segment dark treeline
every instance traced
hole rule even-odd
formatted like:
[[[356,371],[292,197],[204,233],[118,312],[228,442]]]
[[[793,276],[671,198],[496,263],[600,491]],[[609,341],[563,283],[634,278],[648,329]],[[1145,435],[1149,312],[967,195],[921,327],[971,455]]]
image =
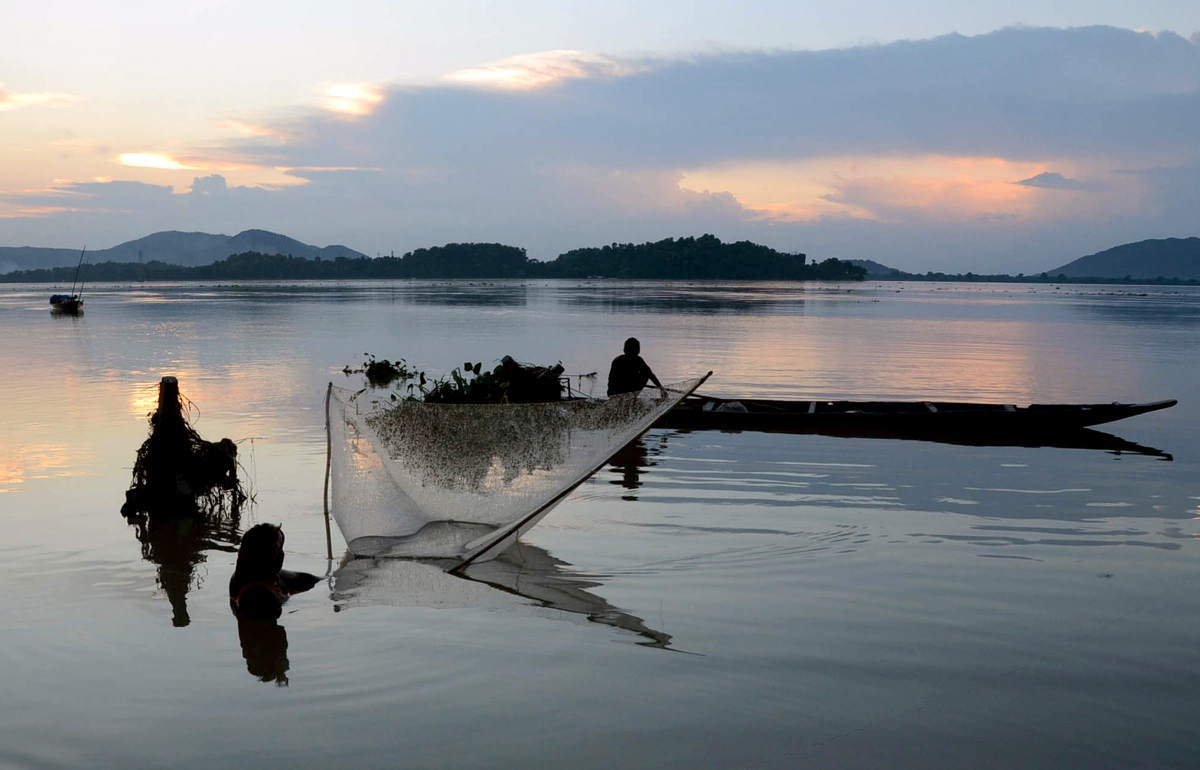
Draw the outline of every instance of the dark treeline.
[[[597,276],[607,278],[700,280],[707,279],[742,280],[862,280],[866,270],[833,258],[817,265],[806,265],[806,255],[785,253],[747,241],[726,244],[710,234],[696,238],[668,239],[653,243],[635,244],[614,244],[598,248],[573,249],[545,265],[545,277],[582,278]]]
[[[108,262],[84,266],[84,278],[88,281],[266,280],[408,278],[602,278],[715,280],[864,280],[866,269],[833,258],[810,266],[804,254],[785,253],[747,241],[724,243],[711,234],[642,244],[621,244],[570,251],[547,263],[529,259],[524,249],[500,244],[455,244],[415,250],[401,257],[314,259],[246,252],[203,266],[187,267],[154,261],[145,264]],[[72,279],[75,268],[58,268],[18,271],[0,275],[2,282],[63,282]]]

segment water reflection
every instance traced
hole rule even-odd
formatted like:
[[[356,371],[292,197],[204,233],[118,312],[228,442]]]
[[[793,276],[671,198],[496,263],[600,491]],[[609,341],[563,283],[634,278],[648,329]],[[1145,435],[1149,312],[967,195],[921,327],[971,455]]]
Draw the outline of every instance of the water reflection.
[[[287,686],[288,682],[287,673],[290,666],[287,655],[288,643],[286,629],[274,619],[261,619],[238,617],[238,629],[239,641],[248,672],[262,682],[273,682],[279,686]]]
[[[642,619],[614,606],[591,590],[604,585],[596,579],[571,573],[571,566],[538,547],[519,541],[494,560],[471,565],[465,572],[453,575],[445,572],[446,562],[394,559],[346,558],[333,576],[333,598],[336,612],[362,606],[383,605],[399,607],[453,608],[476,607],[540,607],[558,611],[557,619],[598,623],[627,631],[642,637],[638,645],[665,649],[670,648],[671,635],[648,627]]]
[[[128,523],[135,528],[135,535],[141,546],[142,558],[156,566],[157,570],[156,584],[166,595],[172,607],[172,622],[175,627],[187,627],[191,620],[186,606],[189,591],[200,586],[201,581],[195,569],[207,560],[206,551],[236,552],[240,542],[239,515],[236,511],[224,516],[186,516],[180,517],[136,515],[128,517]]]
[[[746,432],[825,436],[852,439],[884,439],[928,442],[963,446],[1080,449],[1102,451],[1118,456],[1128,454],[1155,457],[1168,462],[1173,461],[1173,455],[1160,449],[1132,442],[1110,433],[1087,428],[1044,432],[1002,432],[998,433],[910,429],[843,429],[820,426],[811,428],[783,425],[779,426],[758,426],[744,430],[722,430],[718,432],[734,434]],[[655,427],[671,427],[672,414],[668,414]],[[681,434],[705,431],[705,429],[686,428],[677,430]],[[637,480],[637,472],[633,471],[633,479]],[[617,465],[615,456],[612,464]]]
[[[644,435],[620,450],[609,460],[610,472],[621,476],[617,479],[610,479],[609,483],[621,486],[633,492],[643,486],[641,475],[650,468],[658,465],[658,457],[666,450],[670,434],[663,432],[651,437]],[[638,499],[637,495],[623,495],[621,500],[634,501]]]
[[[604,310],[616,313],[626,312],[686,314],[764,314],[803,315],[806,289],[803,284],[782,285],[768,284],[703,284],[621,283],[605,282],[575,288],[586,288],[586,291],[569,291],[563,298],[564,304]]]
[[[464,282],[416,283],[405,285],[397,297],[400,301],[417,305],[484,307],[522,307],[528,304],[528,286],[523,282],[499,282]]]

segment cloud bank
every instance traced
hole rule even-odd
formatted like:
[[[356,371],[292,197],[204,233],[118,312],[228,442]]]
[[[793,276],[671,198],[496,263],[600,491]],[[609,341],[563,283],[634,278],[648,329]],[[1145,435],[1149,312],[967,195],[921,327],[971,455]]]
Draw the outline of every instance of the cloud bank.
[[[824,257],[869,258],[902,268],[1029,272],[1128,240],[1195,233],[1200,179],[1200,44],[1170,33],[1150,34],[1100,27],[1061,30],[1014,28],[976,37],[957,36],[833,51],[725,53],[673,60],[626,60],[568,51],[517,57],[419,86],[353,86],[327,92],[325,107],[245,131],[217,150],[242,164],[305,182],[291,187],[230,187],[202,177],[177,193],[149,185],[136,195],[128,182],[62,184],[42,193],[4,195],[0,237],[11,243],[16,234],[98,230],[120,240],[167,227],[228,232],[250,227],[274,229],[313,243],[341,242],[368,253],[462,240],[498,240],[528,247],[532,256],[547,257],[580,245],[712,232]],[[139,148],[135,160],[185,171],[199,165]],[[12,210],[50,208],[66,199],[69,211],[14,218]]]

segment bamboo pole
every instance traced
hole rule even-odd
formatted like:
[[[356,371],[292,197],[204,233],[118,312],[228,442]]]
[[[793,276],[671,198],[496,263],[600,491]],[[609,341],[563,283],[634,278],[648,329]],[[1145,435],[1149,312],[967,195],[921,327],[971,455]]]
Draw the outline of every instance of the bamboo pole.
[[[331,454],[332,448],[330,414],[330,404],[332,388],[332,381],[328,384],[325,400],[325,424],[327,440],[327,457],[324,481],[323,504],[325,529],[327,544],[327,558],[331,563],[333,559],[330,522],[329,492],[331,469]]]

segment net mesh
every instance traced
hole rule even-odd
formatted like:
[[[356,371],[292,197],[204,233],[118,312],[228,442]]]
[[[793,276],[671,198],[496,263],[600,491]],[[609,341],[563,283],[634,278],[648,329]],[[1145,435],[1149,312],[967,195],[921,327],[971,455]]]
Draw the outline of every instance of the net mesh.
[[[431,404],[414,401],[388,402],[366,391],[357,394],[333,388],[330,409],[333,515],[352,553],[365,556],[460,557],[501,530],[520,522],[521,530],[512,532],[513,539],[537,521],[521,521],[585,479],[623,446],[637,437],[700,383],[700,378],[666,386],[665,392],[650,389],[605,399],[529,404]]]

